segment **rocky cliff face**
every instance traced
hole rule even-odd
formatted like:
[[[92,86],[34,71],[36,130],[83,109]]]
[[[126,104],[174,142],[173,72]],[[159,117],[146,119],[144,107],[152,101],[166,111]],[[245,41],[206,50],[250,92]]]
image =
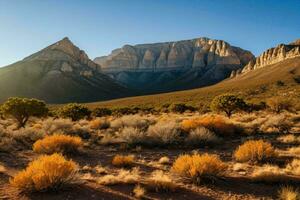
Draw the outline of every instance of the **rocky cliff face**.
[[[273,64],[278,63],[284,60],[291,58],[299,57],[300,55],[300,40],[296,40],[296,41],[289,44],[281,44],[274,48],[271,48],[262,53],[262,54],[255,59],[251,60],[243,69],[234,71],[231,73],[231,77],[235,77],[237,75],[249,72],[249,71],[264,67]]]
[[[232,46],[221,40],[214,40],[206,38],[200,38],[196,39],[175,42],[171,42],[150,44],[142,44],[133,46],[129,45],[126,45],[119,49],[114,50],[110,55],[96,58],[93,61],[100,65],[103,71],[152,71],[171,70],[181,68],[189,68],[200,69],[209,66],[221,65],[240,66],[244,65],[250,61],[254,57],[251,52]]]

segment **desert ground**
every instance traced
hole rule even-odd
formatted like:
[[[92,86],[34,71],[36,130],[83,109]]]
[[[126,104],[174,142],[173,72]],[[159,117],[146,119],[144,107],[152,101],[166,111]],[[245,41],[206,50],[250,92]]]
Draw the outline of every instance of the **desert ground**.
[[[73,121],[69,119],[51,117],[41,118],[30,118],[25,128],[17,128],[15,120],[9,118],[0,120],[0,199],[209,199],[287,199],[287,195],[295,195],[300,179],[300,112],[284,112],[278,113],[266,110],[249,113],[235,113],[229,118],[222,115],[213,113],[201,114],[196,112],[174,113],[142,113],[118,116],[95,117]],[[71,175],[54,187],[50,186],[46,179],[41,178],[29,183],[25,179],[16,181],[16,177],[32,162],[44,156],[48,157],[54,154],[68,160],[72,160],[75,165]],[[79,142],[70,141],[60,145],[61,140],[53,138],[63,136],[80,139]],[[243,148],[239,148],[248,141],[255,142]],[[51,180],[50,175],[45,171],[43,175]],[[53,176],[59,173],[59,166]],[[185,155],[185,159],[177,159]],[[35,171],[28,180],[34,176]],[[35,184],[41,184],[40,188]],[[44,181],[48,183],[38,183]],[[188,162],[192,163],[189,167]]]

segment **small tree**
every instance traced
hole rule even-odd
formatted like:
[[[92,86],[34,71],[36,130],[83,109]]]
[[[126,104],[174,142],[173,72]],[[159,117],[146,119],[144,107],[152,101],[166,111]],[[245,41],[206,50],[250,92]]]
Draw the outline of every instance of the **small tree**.
[[[225,112],[225,113],[229,119],[233,112],[240,110],[244,110],[246,108],[246,104],[243,99],[231,94],[222,94],[224,95],[220,95],[214,98],[210,106],[212,111],[221,112]]]
[[[18,127],[25,127],[26,124],[29,118],[29,117],[34,116],[39,117],[47,114],[48,110],[46,106],[45,102],[35,99],[22,98],[16,97],[12,97],[7,100],[1,107],[1,112],[5,115],[11,116],[17,120],[18,122]]]
[[[272,97],[267,100],[267,105],[273,112],[278,113],[279,113],[284,110],[291,111],[292,111],[293,105],[291,100],[287,98],[279,97]]]
[[[91,112],[87,107],[80,104],[75,103],[71,103],[66,105],[59,110],[59,115],[64,118],[69,118],[73,121],[76,121],[84,118],[85,117],[89,117],[91,114]]]

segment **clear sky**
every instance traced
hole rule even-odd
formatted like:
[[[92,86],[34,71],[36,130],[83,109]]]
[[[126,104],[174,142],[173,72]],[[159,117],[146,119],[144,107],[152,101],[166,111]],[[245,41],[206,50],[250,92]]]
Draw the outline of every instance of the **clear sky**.
[[[78,46],[85,51],[92,58],[110,53],[114,49],[129,44],[147,43],[188,39],[205,36],[214,39],[222,39],[233,45],[247,49],[258,55],[266,49],[281,43],[288,43],[300,37],[300,0],[189,0],[80,0],[0,0],[0,66],[4,66],[17,61],[67,36]]]

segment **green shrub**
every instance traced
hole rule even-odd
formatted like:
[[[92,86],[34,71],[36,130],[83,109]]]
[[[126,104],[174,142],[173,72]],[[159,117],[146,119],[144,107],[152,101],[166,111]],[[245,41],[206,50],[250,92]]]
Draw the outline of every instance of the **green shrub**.
[[[98,108],[94,109],[92,113],[93,113],[93,116],[98,117],[108,116],[112,114],[112,110],[108,108]]]
[[[64,118],[69,118],[73,121],[76,121],[82,119],[91,115],[91,112],[87,107],[80,104],[75,103],[71,103],[66,105],[59,110],[59,115]]]
[[[1,112],[5,115],[11,116],[17,120],[19,128],[21,127],[25,127],[26,124],[29,118],[29,117],[34,116],[38,117],[46,115],[48,113],[48,109],[46,106],[45,102],[36,99],[32,99],[15,97],[10,97],[1,107]]]
[[[183,103],[178,103],[176,104],[172,104],[170,108],[172,112],[179,113],[185,113],[183,112],[190,110],[188,111],[192,111],[192,112],[196,110],[194,107],[187,105]]]
[[[221,112],[225,112],[228,118],[229,117],[235,112],[241,110],[245,110],[247,106],[243,99],[234,95],[230,94],[221,94],[223,95],[216,96],[211,103],[211,107],[210,105],[212,111]]]

